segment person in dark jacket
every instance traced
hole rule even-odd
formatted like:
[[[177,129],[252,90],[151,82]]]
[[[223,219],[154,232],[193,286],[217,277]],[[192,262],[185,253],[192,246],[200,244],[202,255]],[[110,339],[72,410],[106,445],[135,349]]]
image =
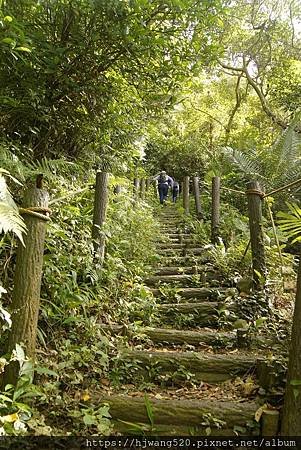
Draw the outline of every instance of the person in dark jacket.
[[[157,183],[160,201],[160,204],[164,204],[167,198],[169,187],[173,188],[173,179],[169,176],[167,175],[166,171],[161,171],[159,175],[158,175],[153,179],[155,179]]]
[[[180,187],[178,182],[176,181],[173,182],[172,195],[172,201],[175,203],[177,200],[179,193]]]

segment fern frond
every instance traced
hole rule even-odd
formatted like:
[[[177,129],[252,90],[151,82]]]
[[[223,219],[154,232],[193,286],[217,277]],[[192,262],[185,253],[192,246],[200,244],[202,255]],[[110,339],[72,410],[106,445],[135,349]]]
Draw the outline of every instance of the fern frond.
[[[9,175],[7,172],[0,168],[0,234],[3,233],[12,232],[19,238],[23,245],[24,245],[22,234],[26,231],[26,227],[24,222],[22,218],[18,213],[18,209],[10,193],[5,180],[4,176],[1,175],[1,172]]]
[[[28,170],[26,166],[23,163],[13,151],[8,149],[1,145],[0,148],[0,167],[7,169],[9,169],[9,177],[12,178],[12,174],[15,177],[14,182],[17,178],[23,182],[25,181]],[[2,173],[3,171],[5,169],[2,169]]]
[[[271,154],[273,155],[273,159],[270,163],[268,169],[274,187],[278,187],[294,180],[300,178],[300,171],[297,175],[297,170],[301,166],[300,162],[301,148],[301,135],[295,131],[300,121],[300,115],[298,114],[292,121],[285,131],[282,133],[273,145],[271,149]]]
[[[263,170],[262,166],[259,161],[254,158],[250,158],[244,153],[236,149],[228,147],[223,148],[224,153],[229,160],[233,164],[242,172],[247,175],[253,178],[258,179],[265,181],[266,180],[263,174]]]
[[[67,161],[64,159],[59,159],[53,160],[44,158],[40,161],[33,162],[29,165],[32,174],[42,174],[49,179],[54,179],[58,174],[66,174],[72,171],[78,167],[75,163]]]
[[[290,212],[278,212],[277,217],[278,218],[277,222],[280,229],[285,235],[289,238],[295,237],[294,242],[301,239],[301,208],[295,203],[287,203],[288,208]]]
[[[24,246],[23,236],[21,235],[26,231],[26,227],[22,219],[17,210],[12,207],[6,203],[0,201],[0,234],[2,233],[13,232],[19,239]]]

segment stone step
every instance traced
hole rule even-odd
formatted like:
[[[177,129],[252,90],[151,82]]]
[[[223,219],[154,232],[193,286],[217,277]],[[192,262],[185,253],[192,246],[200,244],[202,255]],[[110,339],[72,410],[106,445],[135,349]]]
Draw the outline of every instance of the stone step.
[[[185,256],[185,254],[192,255],[199,255],[207,253],[205,252],[207,251],[202,248],[198,247],[187,248],[172,248],[168,247],[170,248],[161,249],[157,249],[157,254],[162,255],[171,256],[175,255],[175,256],[179,255],[180,256]]]
[[[197,275],[181,274],[178,274],[174,275],[166,275],[152,276],[146,279],[145,278],[145,283],[149,286],[154,286],[163,283],[187,285],[191,285],[192,282]],[[205,273],[203,273],[203,274],[205,277]]]
[[[150,427],[150,420],[146,405],[146,400],[144,395],[137,396],[136,390],[133,396],[129,395],[116,394],[103,396],[93,395],[93,401],[96,405],[100,402],[110,404],[110,414],[115,425],[114,429],[125,435],[133,433],[137,434],[140,425],[140,436],[132,437],[140,449],[139,441],[143,440],[142,432],[147,435],[180,436],[188,436],[192,439],[191,433],[192,429],[195,436],[208,436],[208,426],[213,436],[226,436],[243,435],[254,436],[259,435],[259,429],[248,429],[248,424],[253,422],[255,413],[260,405],[253,401],[246,401],[242,397],[241,401],[234,401],[212,400],[204,395],[204,399],[195,398],[187,399],[180,399],[166,398],[160,399],[147,397],[147,403],[151,405],[152,416],[154,421],[154,426]],[[233,429],[238,426],[243,430],[238,432]],[[208,417],[214,419],[208,422]],[[150,443],[148,448],[154,447]],[[192,448],[189,444],[186,448]]]
[[[203,271],[198,274],[178,274],[156,275],[152,276],[145,279],[145,283],[149,286],[156,286],[162,284],[167,284],[179,286],[198,286],[203,285],[208,282],[213,280],[217,280],[217,284],[222,282],[222,277],[216,272]]]
[[[186,326],[188,322],[193,321],[193,326],[204,327],[218,327],[218,320],[219,316],[218,311],[220,304],[216,302],[206,302],[204,301],[200,303],[194,302],[188,303],[188,302],[176,304],[172,303],[161,304],[157,306],[160,319],[160,323],[170,324],[175,327],[178,322],[178,327],[183,327],[182,322],[184,322],[184,326]],[[181,318],[186,319],[181,321]]]
[[[197,241],[193,239],[184,238],[180,237],[184,235],[180,235],[176,238],[168,238],[163,241],[160,242],[156,245],[160,246],[160,244],[168,243],[172,243],[191,244],[197,244]]]
[[[210,288],[202,287],[194,288],[184,288],[178,288],[175,292],[171,292],[171,298],[176,297],[178,298],[179,296],[184,299],[199,299],[216,300],[227,292],[228,288]],[[168,296],[169,293],[162,292],[159,288],[150,288],[150,290],[154,296],[160,298]]]
[[[159,261],[159,265],[158,269],[160,268],[160,265],[165,266],[169,264],[175,265],[184,266],[200,265],[212,262],[212,258],[208,255],[197,255],[189,254],[189,253],[185,256],[179,255],[175,255],[167,256],[161,255],[161,257]]]
[[[230,344],[235,345],[237,340],[235,332],[227,332],[204,329],[200,329],[196,331],[185,330],[181,330],[170,328],[162,328],[144,327],[139,329],[139,335],[144,335],[154,343],[161,343],[176,344],[180,345],[187,344],[195,346],[207,346],[224,347]],[[136,331],[122,325],[112,324],[110,325],[102,324],[100,328],[114,335],[122,334],[135,337]]]
[[[206,271],[206,266],[202,265],[204,266],[175,266],[169,266],[157,268],[154,272],[155,276],[175,275],[190,274],[196,274],[202,271]]]
[[[160,384],[162,381],[166,384],[180,383],[189,379],[189,377],[196,382],[219,383],[233,378],[237,376],[242,376],[256,373],[256,364],[257,358],[249,354],[212,354],[204,352],[198,352],[152,351],[134,350],[126,350],[121,353],[116,361],[117,367],[123,366],[127,366],[127,372],[123,375],[123,379],[130,382],[135,378],[139,378],[138,373],[141,374],[141,379],[147,382],[155,382]],[[187,379],[187,372],[189,375]]]
[[[182,249],[186,249],[195,248],[197,245],[197,243],[193,241],[191,242],[189,242],[185,241],[184,243],[176,242],[168,242],[158,243],[157,245],[157,249],[159,250],[163,249],[165,250]]]

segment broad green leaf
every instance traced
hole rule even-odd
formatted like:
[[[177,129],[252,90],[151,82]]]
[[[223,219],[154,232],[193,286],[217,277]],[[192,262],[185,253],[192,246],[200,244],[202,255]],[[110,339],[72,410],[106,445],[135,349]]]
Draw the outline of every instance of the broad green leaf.
[[[27,47],[21,46],[19,47],[15,47],[15,48],[14,50],[23,52],[27,52],[30,53],[31,51],[32,50]]]

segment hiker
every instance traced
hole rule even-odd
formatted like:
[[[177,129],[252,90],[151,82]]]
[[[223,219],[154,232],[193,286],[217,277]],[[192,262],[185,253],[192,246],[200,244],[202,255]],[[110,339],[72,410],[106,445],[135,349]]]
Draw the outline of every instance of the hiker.
[[[162,204],[163,205],[167,198],[168,192],[169,187],[173,188],[173,179],[169,176],[167,175],[166,171],[161,171],[159,175],[154,178],[156,180],[158,187],[159,196],[160,200],[160,204]]]
[[[172,195],[172,200],[174,204],[177,200],[179,193],[180,187],[178,182],[176,181],[173,182]]]

